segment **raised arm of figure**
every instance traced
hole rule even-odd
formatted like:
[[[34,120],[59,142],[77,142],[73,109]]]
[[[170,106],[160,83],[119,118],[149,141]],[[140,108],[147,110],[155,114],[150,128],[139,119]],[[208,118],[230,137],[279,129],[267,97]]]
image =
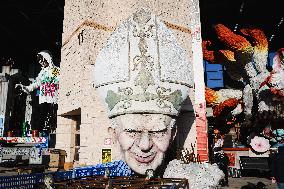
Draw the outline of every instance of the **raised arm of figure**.
[[[21,91],[26,92],[24,93],[29,93],[36,89],[37,88],[41,85],[40,79],[39,75],[34,82],[27,86],[26,86],[22,84],[17,84],[16,83],[15,88],[20,87]]]

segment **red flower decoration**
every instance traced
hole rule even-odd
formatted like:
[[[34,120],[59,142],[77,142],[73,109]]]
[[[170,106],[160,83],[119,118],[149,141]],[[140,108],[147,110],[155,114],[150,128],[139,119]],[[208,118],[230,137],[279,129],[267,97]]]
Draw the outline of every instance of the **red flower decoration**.
[[[245,51],[252,50],[252,47],[250,43],[243,37],[234,33],[228,28],[222,24],[218,24],[215,26],[215,30],[218,37],[221,42],[227,46],[230,50],[237,51]]]
[[[213,116],[216,117],[220,116],[222,114],[227,114],[229,113],[236,108],[239,103],[239,100],[235,98],[232,98],[228,99],[221,103],[217,106],[214,108],[213,112]]]
[[[205,97],[207,105],[211,106],[216,104],[217,102],[218,97],[216,91],[213,90],[207,87],[205,89]]]

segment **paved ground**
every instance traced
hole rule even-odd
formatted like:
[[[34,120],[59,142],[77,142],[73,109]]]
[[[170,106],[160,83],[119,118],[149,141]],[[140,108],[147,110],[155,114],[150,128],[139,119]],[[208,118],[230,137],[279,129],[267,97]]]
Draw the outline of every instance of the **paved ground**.
[[[242,177],[240,178],[229,178],[229,187],[220,187],[223,189],[239,189],[243,186],[248,185],[250,183],[255,184],[255,185],[259,182],[261,182],[266,185],[266,189],[277,189],[277,188],[276,184],[271,184],[271,180],[270,180],[266,178],[248,177]]]

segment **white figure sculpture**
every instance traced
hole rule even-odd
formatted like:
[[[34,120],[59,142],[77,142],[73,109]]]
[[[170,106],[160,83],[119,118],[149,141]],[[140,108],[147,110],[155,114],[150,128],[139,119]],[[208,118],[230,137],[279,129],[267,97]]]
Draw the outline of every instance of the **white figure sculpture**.
[[[188,60],[187,55],[178,43],[170,30],[155,16],[149,13],[147,10],[141,9],[123,23],[113,32],[106,45],[99,53],[95,65],[95,83],[100,96],[108,108],[108,114],[113,123],[110,129],[119,143],[121,150],[124,159],[131,169],[140,174],[145,174],[146,170],[151,169],[155,170],[161,165],[170,142],[173,139],[175,132],[171,129],[174,128],[176,116],[179,114],[183,101],[188,98],[189,88],[193,86],[192,72],[192,65]]]
[[[34,82],[28,86],[25,86],[21,84],[17,84],[16,87],[20,86],[23,92],[29,93],[40,87],[39,102],[39,104],[46,103],[48,103],[57,104],[58,98],[59,80],[58,75],[59,77],[59,68],[54,65],[53,62],[51,54],[48,51],[44,50],[46,51],[42,51],[37,54],[37,59],[42,68],[40,72]]]
[[[37,60],[41,66],[42,68],[40,72],[36,78],[34,82],[27,86],[20,84],[16,84],[15,88],[16,87],[20,87],[21,90],[26,93],[29,93],[35,90],[35,89],[40,88],[39,99],[39,104],[42,104],[46,107],[41,107],[44,108],[46,112],[44,127],[44,132],[50,133],[49,132],[55,129],[56,121],[53,120],[56,119],[56,114],[58,97],[59,81],[59,72],[60,72],[59,68],[55,66],[53,62],[51,53],[49,51],[45,50],[40,52],[37,55]]]

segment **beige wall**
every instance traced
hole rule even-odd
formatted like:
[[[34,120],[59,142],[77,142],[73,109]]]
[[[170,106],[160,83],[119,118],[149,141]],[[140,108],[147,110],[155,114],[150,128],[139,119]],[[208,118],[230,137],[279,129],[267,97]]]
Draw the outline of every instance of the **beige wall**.
[[[57,142],[56,148],[66,149],[68,155],[67,161],[72,162],[74,143],[72,140],[72,120],[67,118],[62,118],[62,115],[68,115],[77,114],[75,110],[81,109],[81,123],[80,132],[81,136],[80,153],[80,164],[93,164],[101,162],[101,148],[110,147],[104,145],[104,139],[109,137],[107,131],[110,122],[109,121],[106,114],[106,109],[98,97],[93,86],[92,71],[96,56],[107,40],[114,28],[133,13],[142,7],[148,8],[163,21],[175,34],[178,41],[187,52],[190,61],[193,62],[193,55],[191,30],[195,27],[197,22],[200,26],[198,0],[104,0],[100,1],[88,0],[83,1],[79,0],[69,0],[65,1],[64,14],[63,45],[61,54],[62,54],[60,82],[60,89],[58,109]],[[179,124],[185,129],[191,127],[188,135],[180,134],[180,141],[186,141],[184,145],[189,148],[191,143],[196,143],[196,130],[194,122],[186,120]],[[188,113],[184,113],[185,117],[189,117],[194,118],[193,108],[190,104]],[[190,96],[193,105],[195,98],[192,91]],[[114,151],[114,158],[119,158],[118,154]],[[182,145],[182,142],[177,143]]]

